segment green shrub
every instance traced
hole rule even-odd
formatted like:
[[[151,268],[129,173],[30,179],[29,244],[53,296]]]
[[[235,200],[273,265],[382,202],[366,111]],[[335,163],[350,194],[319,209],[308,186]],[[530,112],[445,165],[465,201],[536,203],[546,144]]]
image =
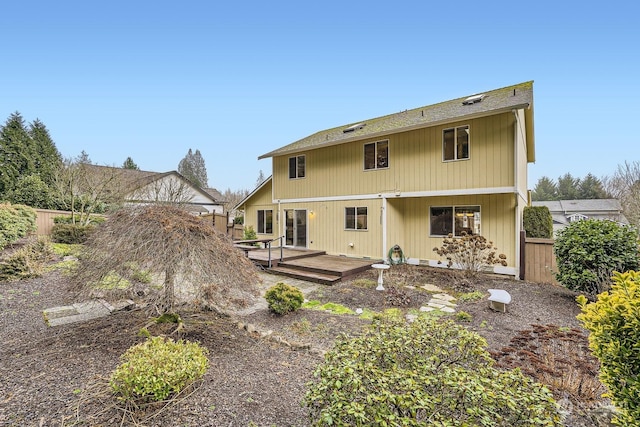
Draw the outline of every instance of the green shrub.
[[[485,349],[487,343],[480,336],[452,322],[419,318],[408,326],[405,322],[375,321],[371,329],[361,337],[339,339],[333,350],[326,354],[325,362],[314,371],[315,380],[308,383],[304,401],[308,409],[311,422],[313,426],[477,426],[561,426],[556,404],[548,389],[526,377],[519,370],[500,371],[492,367],[492,360]]]
[[[257,239],[257,234],[253,227],[254,226],[248,226],[244,227],[244,232],[243,239],[246,240],[253,240]]]
[[[65,215],[55,216],[53,219],[54,224],[74,224],[78,225],[81,224],[81,219],[79,214],[76,214],[74,218],[70,215]],[[100,225],[106,221],[106,217],[99,215],[90,215],[86,225]]]
[[[121,358],[122,362],[111,375],[110,384],[114,393],[119,400],[128,403],[147,403],[163,401],[176,395],[188,386],[203,377],[208,367],[207,349],[197,343],[181,340],[176,342],[160,337],[153,337],[128,349]]]
[[[0,203],[0,251],[8,245],[15,242],[29,233],[36,230],[36,213],[32,208],[22,205],[14,205],[7,203]]]
[[[32,241],[12,254],[8,259],[0,261],[0,281],[19,280],[35,277],[39,277],[43,272],[47,261],[52,257],[53,253],[48,245],[47,238],[39,238]]]
[[[295,311],[300,308],[304,301],[304,297],[301,291],[297,288],[286,284],[282,282],[280,282],[268,289],[265,295],[270,310],[278,314],[286,314]]]
[[[623,426],[640,425],[640,272],[629,271],[624,273],[615,273],[611,290],[600,294],[596,302],[588,305],[586,297],[577,298],[583,312],[577,316],[589,333],[589,346],[601,363],[600,378],[609,390],[607,395],[620,411],[614,420],[616,424]]]
[[[443,245],[432,250],[438,254],[446,258],[448,267],[456,266],[468,275],[474,275],[492,265],[499,264],[507,267],[506,256],[503,254],[497,254],[497,248],[493,246],[493,242],[485,240],[487,239],[480,235],[470,235],[465,232],[459,237],[455,237],[450,233],[447,238],[443,238]]]
[[[638,231],[632,227],[621,225],[613,221],[586,219],[571,223],[569,226],[558,232],[554,246],[554,250],[557,260],[557,280],[569,289],[580,292],[592,297],[608,289],[611,283],[610,279],[614,271],[636,270],[640,265],[638,241]]]
[[[547,206],[525,206],[523,213],[523,223],[526,234],[527,237],[536,238],[546,238],[548,239],[553,237],[553,219]]]
[[[35,208],[48,209],[53,209],[57,207],[54,199],[53,190],[36,174],[26,176],[22,176],[17,180],[15,188],[9,193],[8,198],[14,203],[27,205]]]
[[[83,226],[75,224],[57,223],[52,228],[51,235],[51,239],[53,242],[70,244],[81,244],[85,242],[96,227],[92,225]]]

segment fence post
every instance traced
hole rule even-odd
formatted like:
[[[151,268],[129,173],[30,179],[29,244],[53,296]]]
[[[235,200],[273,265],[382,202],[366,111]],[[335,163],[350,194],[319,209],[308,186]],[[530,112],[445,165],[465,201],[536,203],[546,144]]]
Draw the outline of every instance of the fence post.
[[[520,280],[524,280],[525,278],[526,253],[526,231],[521,229],[520,234],[520,258],[519,262],[520,262],[519,276]]]

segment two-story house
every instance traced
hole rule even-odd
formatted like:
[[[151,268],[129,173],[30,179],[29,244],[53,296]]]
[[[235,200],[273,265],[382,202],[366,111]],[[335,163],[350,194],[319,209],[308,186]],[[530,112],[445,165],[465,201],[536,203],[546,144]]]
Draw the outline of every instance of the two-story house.
[[[515,85],[321,131],[258,157],[272,159],[273,175],[237,205],[245,211],[245,226],[252,226],[261,238],[284,236],[284,246],[324,250],[329,254],[387,260],[394,245],[399,245],[406,257],[422,264],[437,265],[438,257],[433,248],[441,245],[442,239],[450,233],[457,236],[464,232],[482,235],[495,244],[507,257],[508,267],[495,268],[502,273],[518,275],[522,212],[527,203],[527,166],[535,160],[533,114],[533,81]]]

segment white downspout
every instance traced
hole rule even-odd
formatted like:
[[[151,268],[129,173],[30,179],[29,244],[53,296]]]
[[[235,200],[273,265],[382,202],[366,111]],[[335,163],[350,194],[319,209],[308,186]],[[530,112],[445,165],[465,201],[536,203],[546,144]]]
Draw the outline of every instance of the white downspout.
[[[518,147],[519,137],[519,130],[520,124],[517,110],[512,110],[515,119],[514,134],[514,183],[515,209],[514,213],[515,219],[514,219],[516,227],[515,240],[515,255],[516,259],[514,260],[515,270],[515,279],[519,281],[520,275],[520,271],[521,247],[520,242],[521,224],[521,220],[519,212],[519,182],[518,178],[519,174]]]
[[[382,258],[386,264],[390,260],[387,260],[387,213],[387,198],[383,196],[382,199],[381,213],[382,233]]]
[[[283,218],[283,214],[281,211],[281,206],[280,199],[278,199],[277,204],[277,212],[279,224],[278,224],[281,231],[278,237],[280,237],[284,235],[285,234],[284,225],[286,222]],[[285,247],[285,242],[283,239],[279,242],[281,247]]]

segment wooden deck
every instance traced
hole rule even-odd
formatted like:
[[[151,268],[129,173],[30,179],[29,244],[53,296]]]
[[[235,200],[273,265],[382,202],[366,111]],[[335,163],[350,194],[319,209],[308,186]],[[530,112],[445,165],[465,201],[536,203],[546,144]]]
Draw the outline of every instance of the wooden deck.
[[[360,272],[370,269],[372,265],[380,260],[365,259],[328,255],[324,251],[284,248],[282,250],[282,261],[280,257],[280,248],[271,248],[271,268],[268,267],[269,261],[269,254],[267,249],[257,249],[248,252],[248,256],[253,262],[262,266],[268,272],[324,284],[332,284]]]

